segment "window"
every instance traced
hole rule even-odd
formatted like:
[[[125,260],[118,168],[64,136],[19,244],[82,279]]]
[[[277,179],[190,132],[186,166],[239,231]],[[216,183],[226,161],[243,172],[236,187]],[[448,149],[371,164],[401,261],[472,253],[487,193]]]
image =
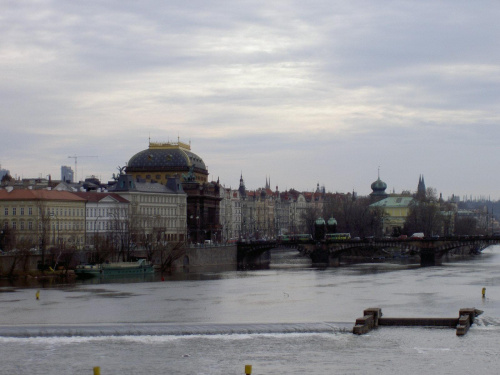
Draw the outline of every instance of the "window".
[[[5,211],[5,216],[8,216],[8,209],[6,206]]]
[[[28,210],[28,215],[31,216],[32,216],[32,207],[29,207]]]
[[[28,229],[31,230],[33,229],[33,222],[32,221],[28,221]]]
[[[16,216],[16,209],[14,206],[12,209],[12,215],[15,216]]]
[[[23,230],[25,229],[24,221],[21,221],[20,224],[20,229]]]
[[[23,216],[24,214],[24,207],[21,207],[20,210],[20,215]]]
[[[13,221],[12,224],[12,229],[16,229],[17,228],[17,224],[16,221]]]

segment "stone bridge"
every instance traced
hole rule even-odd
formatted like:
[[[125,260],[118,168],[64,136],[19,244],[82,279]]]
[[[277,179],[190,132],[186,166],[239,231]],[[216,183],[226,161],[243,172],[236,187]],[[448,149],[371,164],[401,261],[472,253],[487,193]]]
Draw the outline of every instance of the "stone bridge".
[[[238,269],[242,269],[259,267],[268,266],[270,262],[270,249],[277,247],[277,243],[274,241],[256,241],[252,242],[237,242],[237,265]]]
[[[492,237],[478,236],[461,236],[459,237],[448,237],[428,239],[372,239],[311,242],[298,243],[292,244],[303,254],[311,257],[313,263],[319,263],[331,265],[339,265],[342,256],[365,258],[382,258],[386,256],[419,256],[421,266],[431,266],[440,264],[442,257],[446,254],[455,254],[459,255],[478,254],[487,247],[491,245],[500,244],[500,237],[496,236]]]

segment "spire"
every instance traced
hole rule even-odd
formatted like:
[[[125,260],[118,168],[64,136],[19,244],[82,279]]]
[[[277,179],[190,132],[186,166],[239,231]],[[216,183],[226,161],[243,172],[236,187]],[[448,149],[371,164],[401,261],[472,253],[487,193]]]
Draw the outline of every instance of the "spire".
[[[425,183],[424,178],[425,177],[421,174],[419,177],[419,180],[417,190],[417,195],[424,197],[425,197],[426,191]]]
[[[242,173],[241,172],[240,179],[240,183],[238,191],[239,191],[240,195],[240,197],[245,198],[246,196],[246,189],[242,175]]]

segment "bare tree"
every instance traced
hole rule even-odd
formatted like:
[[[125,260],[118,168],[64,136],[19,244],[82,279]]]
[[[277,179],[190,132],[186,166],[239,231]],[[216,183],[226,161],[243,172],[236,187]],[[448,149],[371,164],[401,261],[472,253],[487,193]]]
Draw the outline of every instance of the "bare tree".
[[[302,210],[300,218],[300,220],[303,224],[305,228],[304,234],[305,233],[313,235],[314,231],[315,221],[321,216],[321,212],[318,208],[313,206],[309,206],[304,210]]]
[[[443,217],[440,211],[439,205],[433,202],[420,201],[416,200],[411,204],[408,216],[407,216],[404,227],[404,231],[409,234],[419,232],[423,232],[425,235],[430,236],[434,234],[440,234],[443,226]]]
[[[37,216],[37,220],[35,223],[37,233],[38,245],[39,249],[41,253],[41,269],[43,273],[45,267],[47,247],[48,247],[50,240],[49,241],[50,231],[50,215],[49,211],[45,202],[39,200],[36,204]]]
[[[160,251],[160,270],[162,273],[172,268],[173,262],[185,255],[185,241],[172,241],[174,242],[169,242],[166,246],[162,247]]]
[[[371,201],[369,198],[355,198],[350,195],[337,196],[332,200],[328,202],[324,205],[324,214],[326,218],[332,217],[337,220],[337,232],[351,233],[351,235],[364,236],[369,236],[374,235],[379,237],[382,233],[382,226],[384,218],[386,215],[383,209],[370,207]]]
[[[455,234],[458,235],[474,235],[479,234],[478,221],[476,218],[472,217],[457,217],[455,221]]]

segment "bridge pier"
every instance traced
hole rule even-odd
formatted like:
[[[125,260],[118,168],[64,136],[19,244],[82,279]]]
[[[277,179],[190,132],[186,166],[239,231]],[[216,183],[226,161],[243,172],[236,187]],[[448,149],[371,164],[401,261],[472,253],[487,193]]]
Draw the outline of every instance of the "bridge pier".
[[[316,244],[314,249],[310,253],[310,257],[312,261],[313,264],[325,264],[330,265],[330,253],[328,247],[324,244],[318,244],[320,243]]]
[[[432,266],[441,265],[442,263],[442,257],[440,254],[436,253],[435,249],[431,248],[423,248],[420,252],[420,265],[423,267],[428,266]]]
[[[271,249],[277,246],[274,242],[262,242],[258,243],[238,243],[237,250],[237,269],[258,268],[264,268],[269,266],[270,262],[270,249]]]
[[[338,256],[330,256],[329,259],[329,266],[335,267],[339,267],[340,265],[340,256],[336,255]]]

